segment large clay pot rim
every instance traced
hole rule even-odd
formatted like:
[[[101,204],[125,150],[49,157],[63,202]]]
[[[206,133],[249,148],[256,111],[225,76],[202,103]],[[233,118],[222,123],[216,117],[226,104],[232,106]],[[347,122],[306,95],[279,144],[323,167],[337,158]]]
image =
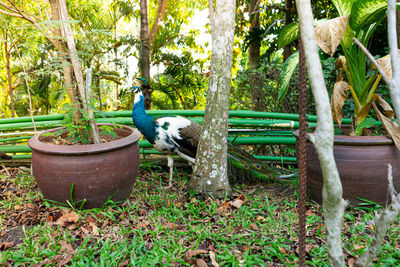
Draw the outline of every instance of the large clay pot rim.
[[[42,135],[36,135],[29,140],[28,144],[31,149],[38,152],[42,152],[48,154],[71,155],[84,155],[101,153],[109,151],[113,151],[132,144],[137,142],[141,136],[140,132],[130,127],[123,125],[117,125],[122,127],[123,129],[131,132],[131,134],[125,137],[112,141],[99,144],[95,144],[61,145],[49,144],[39,141],[39,137]],[[52,132],[66,127],[60,127],[53,129],[45,132]],[[113,126],[112,124],[106,123],[100,123],[97,125],[108,125]]]
[[[385,135],[386,136],[356,136],[338,135],[334,135],[334,144],[337,145],[346,145],[361,146],[382,145],[391,145],[393,144],[393,140],[389,137]],[[296,137],[300,136],[299,135],[299,129],[292,133]],[[307,128],[310,129],[314,131],[316,127],[311,127]],[[346,126],[341,126],[344,127]]]

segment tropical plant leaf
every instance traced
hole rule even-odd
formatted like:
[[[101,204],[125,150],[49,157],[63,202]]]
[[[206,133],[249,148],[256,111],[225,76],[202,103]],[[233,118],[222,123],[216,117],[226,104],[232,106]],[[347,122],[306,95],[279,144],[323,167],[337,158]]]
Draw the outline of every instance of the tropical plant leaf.
[[[362,134],[362,130],[365,128],[369,128],[375,125],[377,121],[377,120],[374,119],[370,117],[368,118],[366,118],[358,124],[356,129],[355,130],[355,134],[359,136]],[[369,105],[371,105],[370,102]]]
[[[332,19],[322,22],[315,27],[316,41],[320,48],[327,54],[331,56],[335,53],[337,47],[340,43],[348,23],[349,17],[348,15]]]
[[[366,118],[368,115],[371,108],[371,102],[368,102],[364,104],[361,109],[356,115],[356,119],[357,125],[361,124]]]
[[[291,78],[292,77],[294,72],[298,65],[299,61],[299,55],[298,51],[296,51],[283,63],[282,70],[280,74],[280,88],[277,101],[278,103],[282,101],[282,99],[286,96],[289,86]]]
[[[399,151],[400,151],[400,126],[394,121],[383,115],[379,110],[375,103],[376,102],[372,102],[373,107],[376,113],[378,118],[382,123],[382,124],[390,137],[392,138],[394,143]]]
[[[354,31],[358,31],[363,28],[379,21],[386,16],[387,2],[386,0],[357,0],[352,6],[350,20],[350,26]]]
[[[350,14],[351,10],[351,8],[353,4],[356,0],[332,0],[332,2],[335,6],[340,16],[344,16]]]
[[[353,45],[353,38],[355,35],[355,33],[350,26],[349,23],[348,23],[344,33],[341,39],[341,44],[346,50],[352,43]]]
[[[335,83],[332,94],[331,103],[331,108],[332,112],[333,120],[338,123],[339,127],[341,126],[342,117],[343,117],[342,109],[344,102],[346,98],[347,97],[345,92],[349,90],[349,86],[347,82],[343,81],[340,81]]]
[[[280,49],[291,43],[295,40],[298,39],[298,29],[299,31],[298,24],[296,23],[292,23],[283,28],[279,34],[278,39],[278,49]]]
[[[383,98],[376,94],[375,93],[372,97],[372,99],[380,105],[384,112],[384,115],[390,119],[393,119],[395,114],[395,113],[390,105]]]
[[[383,70],[388,78],[392,79],[392,74],[391,61],[390,54],[387,55],[376,60],[379,65]],[[375,68],[375,66],[376,65],[372,64],[371,68]],[[400,48],[398,51],[400,57]]]

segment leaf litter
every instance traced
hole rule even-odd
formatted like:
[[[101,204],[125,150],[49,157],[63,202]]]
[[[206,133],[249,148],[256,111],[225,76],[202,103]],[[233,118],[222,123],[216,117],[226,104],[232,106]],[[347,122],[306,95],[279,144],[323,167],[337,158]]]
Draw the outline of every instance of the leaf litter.
[[[2,206],[0,210],[0,263],[9,266],[16,265],[16,260],[4,253],[21,251],[26,239],[25,230],[34,227],[46,227],[50,229],[49,238],[41,247],[58,246],[57,253],[51,257],[44,256],[27,264],[31,266],[62,265],[72,264],[82,245],[89,247],[105,241],[122,242],[142,236],[143,248],[147,251],[152,251],[165,239],[171,240],[183,251],[175,256],[175,260],[168,259],[164,256],[159,262],[180,266],[186,265],[205,266],[222,266],[227,263],[226,254],[238,265],[246,265],[250,255],[257,256],[268,266],[277,266],[297,263],[298,251],[297,233],[298,229],[295,191],[297,187],[271,184],[256,184],[243,186],[235,189],[232,197],[222,200],[199,197],[188,193],[187,177],[183,179],[167,194],[159,188],[159,180],[154,179],[153,171],[140,170],[136,186],[128,201],[98,210],[82,211],[52,205],[43,199],[35,183],[24,170],[17,168],[8,168],[9,177],[4,170],[0,170],[0,202]],[[365,211],[352,209],[351,221],[345,220],[343,232],[346,245],[345,254],[348,264],[352,264],[358,253],[368,246],[375,224],[372,216],[365,220]],[[306,251],[308,260],[318,257],[326,263],[325,227],[323,222],[322,207],[310,201],[307,205],[307,240]],[[131,251],[129,256],[120,259],[118,266],[131,266],[131,260],[140,257],[140,251]],[[400,239],[392,240],[388,239],[396,249],[400,247]],[[40,243],[41,235],[37,233],[30,236],[35,242]],[[159,214],[162,209],[175,210],[176,214],[172,216],[167,212]],[[210,237],[202,237],[202,232],[207,232]],[[399,234],[399,230],[393,227],[392,232]],[[157,173],[167,178],[168,173]],[[363,242],[355,241],[360,235]],[[318,252],[321,248],[325,248],[322,255]],[[71,238],[65,237],[67,232]]]

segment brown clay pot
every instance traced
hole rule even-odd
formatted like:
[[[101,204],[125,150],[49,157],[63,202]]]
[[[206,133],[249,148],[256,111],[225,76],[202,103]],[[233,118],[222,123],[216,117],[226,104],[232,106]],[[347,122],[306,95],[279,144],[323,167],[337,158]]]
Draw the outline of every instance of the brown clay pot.
[[[109,198],[117,202],[124,201],[130,194],[135,183],[140,161],[138,141],[141,135],[137,130],[126,126],[121,126],[113,129],[122,138],[112,141],[99,144],[77,145],[58,145],[41,142],[45,137],[43,135],[34,136],[29,140],[28,144],[32,150],[32,168],[35,179],[45,199],[65,203],[71,201],[70,190],[73,185],[72,201],[76,203],[85,203],[83,208],[92,208],[101,207]],[[62,128],[49,130],[49,132],[54,132]]]
[[[361,201],[357,197],[370,200],[383,205],[390,202],[388,195],[388,182],[387,178],[388,170],[387,164],[392,163],[393,179],[395,188],[398,192],[400,188],[400,153],[393,143],[392,139],[386,136],[350,136],[334,135],[334,155],[343,188],[343,198],[350,201],[351,205],[358,205]],[[323,181],[322,174],[318,158],[313,143],[307,142],[307,187],[310,197],[318,203],[322,204],[322,191]],[[296,131],[294,136],[298,137],[298,131]]]

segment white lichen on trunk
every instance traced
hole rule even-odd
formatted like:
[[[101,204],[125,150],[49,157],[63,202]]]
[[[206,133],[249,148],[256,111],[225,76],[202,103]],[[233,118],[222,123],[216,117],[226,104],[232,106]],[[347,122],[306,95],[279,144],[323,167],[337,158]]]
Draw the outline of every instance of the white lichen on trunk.
[[[306,59],[307,68],[316,105],[317,118],[317,124],[315,132],[310,135],[310,141],[314,144],[320,163],[322,171],[324,184],[322,193],[323,199],[323,207],[325,220],[328,250],[330,264],[334,266],[343,266],[345,265],[341,242],[341,226],[346,203],[342,198],[342,188],[333,153],[333,141],[334,135],[333,122],[328,94],[323,76],[322,69],[318,53],[314,30],[313,16],[310,1],[308,0],[296,0],[300,27]]]
[[[191,187],[197,191],[204,194],[210,194],[216,197],[223,197],[231,192],[228,179],[227,166],[227,154],[229,107],[229,100],[231,77],[232,56],[235,20],[236,1],[232,0],[217,0],[215,8],[215,23],[212,34],[212,48],[211,67],[209,85],[207,96],[207,103],[205,113],[201,138],[198,147],[196,161],[191,182]]]

